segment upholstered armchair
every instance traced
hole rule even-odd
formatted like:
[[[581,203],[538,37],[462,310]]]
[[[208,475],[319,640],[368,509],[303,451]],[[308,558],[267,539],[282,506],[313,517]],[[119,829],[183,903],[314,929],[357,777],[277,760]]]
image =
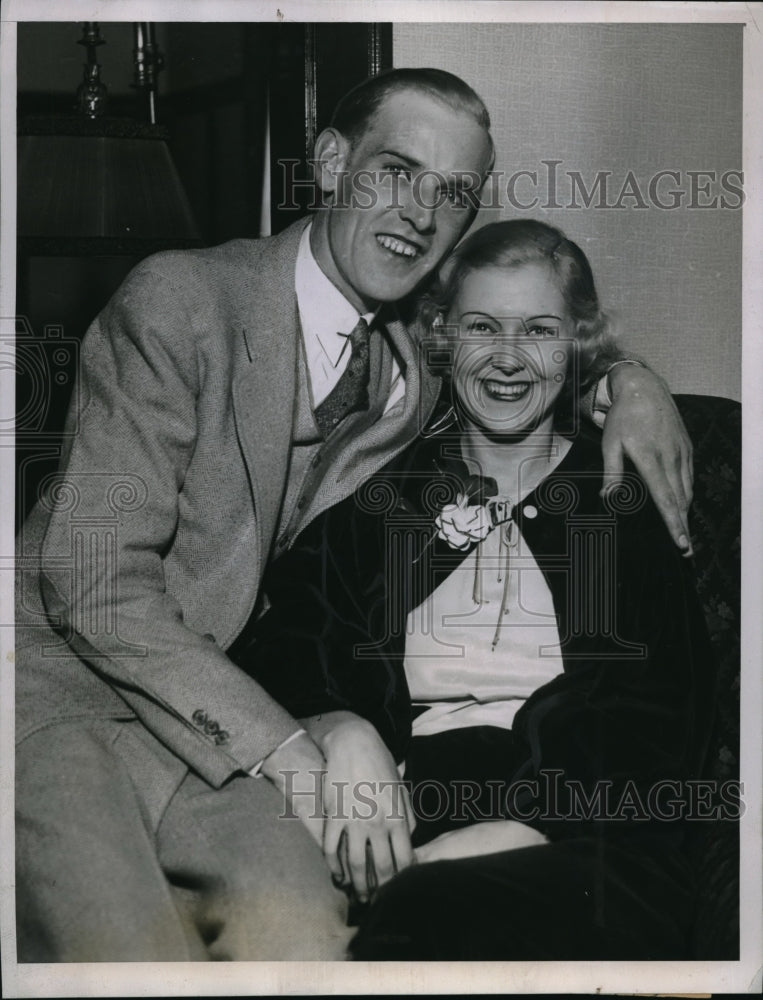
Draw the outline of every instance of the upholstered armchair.
[[[729,399],[694,395],[677,395],[675,399],[694,444],[694,498],[690,520],[699,593],[718,660],[717,715],[710,742],[707,776],[718,782],[739,779],[740,615],[741,438],[741,405]],[[739,852],[738,823],[725,820],[693,823],[690,838],[700,886],[693,948],[696,959],[729,960],[738,958],[739,938]]]

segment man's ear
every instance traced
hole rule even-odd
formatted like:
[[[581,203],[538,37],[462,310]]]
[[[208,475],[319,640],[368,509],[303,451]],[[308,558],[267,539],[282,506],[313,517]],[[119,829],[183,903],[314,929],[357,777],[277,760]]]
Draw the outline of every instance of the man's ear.
[[[337,193],[340,187],[342,179],[346,172],[346,166],[349,155],[349,143],[342,134],[333,128],[327,128],[321,132],[316,141],[314,152],[314,164],[317,184],[324,193]]]

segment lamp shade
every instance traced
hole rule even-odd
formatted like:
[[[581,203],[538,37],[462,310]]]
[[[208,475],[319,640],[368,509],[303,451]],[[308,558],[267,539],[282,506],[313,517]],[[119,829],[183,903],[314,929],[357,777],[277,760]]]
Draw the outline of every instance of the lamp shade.
[[[167,248],[178,248],[202,245],[185,191],[170,154],[164,129],[126,119],[103,118],[60,117],[28,119],[18,130],[18,234],[21,247],[26,253],[51,255],[110,254],[141,254]]]

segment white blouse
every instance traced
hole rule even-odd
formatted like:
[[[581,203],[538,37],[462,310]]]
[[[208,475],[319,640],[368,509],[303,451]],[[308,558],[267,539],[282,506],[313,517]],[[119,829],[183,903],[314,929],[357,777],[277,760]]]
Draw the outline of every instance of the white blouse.
[[[552,596],[544,577],[514,521],[495,528],[407,619],[405,670],[413,702],[429,706],[413,721],[413,735],[428,735],[466,726],[485,725],[510,728],[521,705],[534,691],[564,671]],[[525,507],[525,517],[533,512]]]

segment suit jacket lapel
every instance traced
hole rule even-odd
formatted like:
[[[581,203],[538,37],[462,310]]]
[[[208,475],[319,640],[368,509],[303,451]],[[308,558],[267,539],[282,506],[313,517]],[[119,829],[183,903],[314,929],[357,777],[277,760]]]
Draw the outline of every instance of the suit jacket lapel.
[[[247,465],[255,509],[259,542],[259,564],[255,571],[258,577],[276,530],[287,477],[296,393],[296,373],[298,326],[296,322],[295,263],[301,234],[310,219],[304,219],[272,242],[266,265],[253,275],[249,313],[251,325],[242,330],[245,349],[241,351],[241,362],[233,383],[233,401],[240,446]]]

